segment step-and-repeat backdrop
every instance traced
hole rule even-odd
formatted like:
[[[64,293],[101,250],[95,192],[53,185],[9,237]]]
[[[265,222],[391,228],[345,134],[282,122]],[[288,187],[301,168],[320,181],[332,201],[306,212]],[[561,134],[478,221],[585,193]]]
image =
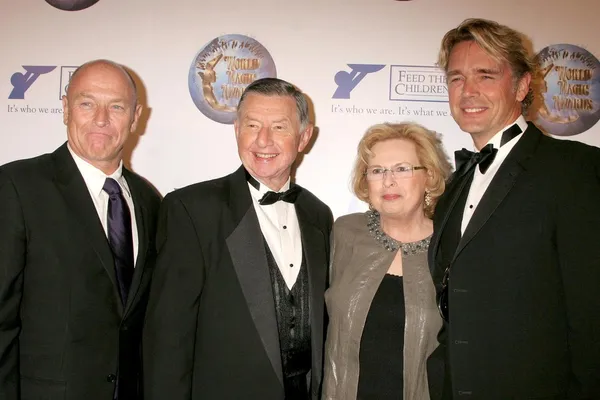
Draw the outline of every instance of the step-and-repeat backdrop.
[[[449,154],[462,147],[473,147],[468,135],[458,129],[449,112],[445,75],[434,66],[443,34],[470,16],[496,20],[527,34],[540,57],[544,77],[541,106],[536,122],[547,132],[561,138],[600,146],[600,40],[600,25],[597,20],[599,0],[509,0],[490,2],[471,0],[232,0],[226,1],[168,0],[0,0],[0,29],[2,56],[0,63],[0,164],[52,151],[66,140],[60,99],[76,66],[98,57],[114,60],[130,68],[140,84],[145,107],[143,122],[127,147],[126,164],[152,182],[162,194],[192,183],[225,175],[239,166],[232,123],[238,98],[246,85],[259,77],[276,76],[294,83],[308,95],[314,107],[314,121],[319,133],[297,169],[296,180],[331,206],[335,216],[366,208],[350,192],[349,179],[358,141],[370,125],[387,121],[415,121],[441,133]]]

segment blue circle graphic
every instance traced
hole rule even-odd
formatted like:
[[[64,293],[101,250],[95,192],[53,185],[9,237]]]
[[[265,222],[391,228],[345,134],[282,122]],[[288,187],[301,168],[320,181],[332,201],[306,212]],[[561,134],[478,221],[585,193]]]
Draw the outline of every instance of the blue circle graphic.
[[[560,136],[572,136],[582,133],[594,126],[600,118],[600,63],[596,57],[585,49],[571,44],[555,44],[542,49],[538,54],[542,75],[544,79],[542,83],[542,102],[537,114],[536,123],[550,134]]]
[[[274,62],[266,48],[256,40],[246,36],[237,34],[228,34],[214,39],[205,45],[195,56],[190,68],[188,76],[188,84],[191,97],[198,109],[206,116],[214,121],[225,124],[232,124],[235,119],[238,102],[243,90],[255,80],[268,77],[276,77],[276,70]]]

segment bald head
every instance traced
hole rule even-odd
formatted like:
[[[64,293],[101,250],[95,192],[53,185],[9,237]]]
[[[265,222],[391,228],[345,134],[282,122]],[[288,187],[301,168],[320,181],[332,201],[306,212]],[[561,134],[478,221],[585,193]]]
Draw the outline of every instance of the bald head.
[[[138,97],[137,96],[137,86],[131,74],[121,65],[110,60],[102,59],[98,59],[87,62],[78,67],[71,76],[67,91],[67,96],[71,96],[71,88],[75,82],[77,83],[78,76],[83,75],[86,70],[97,68],[104,68],[113,69],[120,72],[125,79],[132,92],[134,104],[137,104]]]
[[[112,174],[118,167],[122,159],[122,152],[124,144],[130,133],[135,131],[143,107],[137,103],[136,87],[132,78],[122,66],[113,62],[105,60],[96,60],[85,64],[78,68],[71,77],[66,96],[63,96],[63,120],[67,128],[67,133],[70,149],[78,156],[102,171],[108,175]]]

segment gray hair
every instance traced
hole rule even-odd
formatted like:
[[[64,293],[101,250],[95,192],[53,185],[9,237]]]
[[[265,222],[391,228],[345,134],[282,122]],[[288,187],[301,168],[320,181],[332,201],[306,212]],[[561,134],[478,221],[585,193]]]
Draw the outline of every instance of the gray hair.
[[[304,130],[309,125],[309,113],[308,102],[304,94],[292,84],[286,81],[276,78],[264,78],[253,81],[250,85],[247,86],[239,100],[237,108],[238,112],[238,117],[244,101],[248,94],[252,93],[269,96],[287,96],[292,97],[295,101],[297,109],[298,118],[300,125],[300,131]]]

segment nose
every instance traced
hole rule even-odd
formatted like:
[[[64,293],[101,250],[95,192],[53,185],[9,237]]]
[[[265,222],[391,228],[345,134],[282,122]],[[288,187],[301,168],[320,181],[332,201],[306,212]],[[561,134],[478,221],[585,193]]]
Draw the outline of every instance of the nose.
[[[94,116],[94,121],[97,126],[102,127],[109,125],[109,115],[108,110],[104,107],[98,107]]]
[[[478,86],[476,81],[475,83],[475,79],[469,77],[467,78],[466,78],[463,84],[463,96],[471,97],[474,96],[478,94]]]
[[[259,147],[267,147],[272,144],[272,135],[271,130],[267,127],[262,127],[258,133],[257,135],[256,142]]]
[[[384,187],[391,187],[395,185],[396,183],[396,181],[392,171],[390,170],[385,170],[382,182],[383,182]]]

